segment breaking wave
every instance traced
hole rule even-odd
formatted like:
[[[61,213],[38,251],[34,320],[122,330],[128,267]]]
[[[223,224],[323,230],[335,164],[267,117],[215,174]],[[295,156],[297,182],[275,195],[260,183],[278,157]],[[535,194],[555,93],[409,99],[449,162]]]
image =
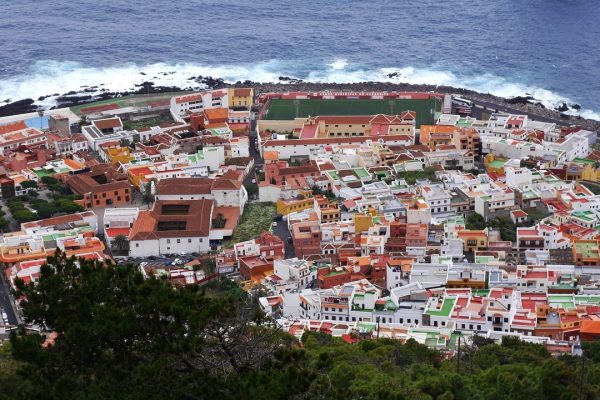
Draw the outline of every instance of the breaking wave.
[[[75,91],[79,96],[87,89],[87,94],[99,94],[103,91],[110,92],[121,92],[137,90],[136,86],[146,81],[150,81],[156,86],[174,86],[184,89],[198,89],[203,87],[193,79],[199,76],[220,78],[229,83],[248,80],[256,82],[280,82],[281,76],[317,83],[342,83],[383,82],[440,85],[465,88],[502,97],[531,96],[548,108],[554,109],[564,103],[571,105],[577,102],[550,90],[513,82],[507,79],[490,74],[471,76],[456,72],[407,66],[398,68],[369,68],[353,64],[342,58],[338,58],[327,64],[319,65],[311,65],[288,61],[273,60],[256,64],[218,65],[187,63],[157,63],[146,65],[127,64],[113,67],[88,67],[76,62],[63,62],[48,60],[36,62],[27,74],[10,77],[0,80],[0,101],[7,100],[14,101],[26,98],[36,99],[46,97],[42,100],[37,100],[36,104],[48,107],[56,106],[57,95]],[[592,119],[600,120],[600,112],[583,108],[579,110],[571,108],[568,113]]]

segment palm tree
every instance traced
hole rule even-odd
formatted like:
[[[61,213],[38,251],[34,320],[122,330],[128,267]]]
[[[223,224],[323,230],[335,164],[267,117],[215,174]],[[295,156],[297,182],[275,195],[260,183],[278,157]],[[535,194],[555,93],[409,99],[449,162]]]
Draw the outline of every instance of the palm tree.
[[[43,109],[39,109],[37,112],[39,117],[40,117],[40,130],[43,129],[43,118],[45,111]]]
[[[129,241],[128,237],[122,234],[120,234],[115,237],[112,243],[112,247],[116,249],[121,253],[128,253],[129,251]]]
[[[148,205],[154,201],[154,196],[152,193],[152,184],[150,181],[145,184],[144,188],[144,192],[142,194],[142,199],[143,203]]]

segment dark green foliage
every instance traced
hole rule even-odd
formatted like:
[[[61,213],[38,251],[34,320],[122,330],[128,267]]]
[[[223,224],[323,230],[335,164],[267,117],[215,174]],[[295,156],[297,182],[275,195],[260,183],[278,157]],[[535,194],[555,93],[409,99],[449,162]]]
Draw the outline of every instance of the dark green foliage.
[[[408,184],[413,185],[415,184],[417,180],[421,180],[428,179],[433,182],[437,181],[437,178],[435,176],[436,169],[432,167],[427,167],[422,171],[412,171],[400,172],[396,174],[397,178],[401,179],[405,179]]]
[[[55,178],[51,176],[43,176],[41,179],[42,183],[43,183],[46,185],[55,185],[59,183],[58,179]]]
[[[37,182],[30,180],[26,180],[28,181],[24,181],[20,184],[22,188],[27,189],[34,189],[38,187],[38,186]]]
[[[143,279],[135,266],[106,266],[94,261],[75,261],[58,254],[43,267],[37,287],[17,282],[17,295],[27,299],[23,304],[25,320],[46,327],[58,335],[53,344],[41,346],[45,338],[38,334],[26,334],[22,331],[13,332],[8,347],[0,348],[0,398],[15,399],[47,398],[52,399],[341,399],[517,399],[531,400],[579,398],[582,360],[572,356],[552,357],[543,346],[529,344],[507,336],[500,345],[482,337],[475,337],[472,344],[464,344],[458,374],[456,358],[445,360],[443,354],[409,339],[406,343],[388,339],[362,341],[352,345],[323,333],[305,333],[300,342],[282,333],[260,312],[235,283],[227,280],[214,281],[204,287],[173,287],[163,279]],[[583,344],[586,355],[583,398],[595,399],[600,397],[600,345],[595,342]]]
[[[245,187],[248,196],[252,198],[253,196],[258,195],[259,190],[257,184],[250,183],[243,186]]]
[[[465,221],[466,229],[475,230],[482,230],[486,228],[486,223],[483,217],[477,213],[473,212],[468,215]]]
[[[216,217],[212,220],[212,228],[215,229],[222,229],[224,228],[226,224],[226,220],[223,215],[224,214],[218,213]]]

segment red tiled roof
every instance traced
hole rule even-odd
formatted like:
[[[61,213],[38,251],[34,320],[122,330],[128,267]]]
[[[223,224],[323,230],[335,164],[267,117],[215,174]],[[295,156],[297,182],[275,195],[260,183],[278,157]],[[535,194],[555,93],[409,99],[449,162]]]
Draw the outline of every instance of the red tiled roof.
[[[137,220],[135,221],[130,234],[130,240],[155,240],[161,238],[194,237],[207,237],[210,231],[213,206],[213,200],[202,199],[204,200],[177,201],[164,201],[160,200],[155,202],[152,210],[140,212]],[[160,222],[181,222],[185,223],[184,229],[157,230]],[[187,210],[183,211],[179,214],[171,213],[163,213],[163,206],[188,205]]]
[[[93,121],[93,123],[98,129],[102,130],[109,129],[120,128],[122,125],[121,121],[119,117],[112,117],[114,118],[100,119]]]
[[[20,130],[26,129],[28,128],[24,121],[18,121],[16,122],[15,122],[3,125],[0,125],[0,135]]]
[[[182,195],[205,194],[211,194],[211,187],[213,183],[213,179],[207,178],[196,177],[192,178],[171,178],[161,179],[156,186],[156,195]]]
[[[234,91],[233,95],[236,97],[247,97],[251,95],[252,88],[235,88]]]
[[[130,228],[126,227],[120,227],[118,228],[106,228],[106,235],[111,238],[120,235],[128,236],[130,231]]]

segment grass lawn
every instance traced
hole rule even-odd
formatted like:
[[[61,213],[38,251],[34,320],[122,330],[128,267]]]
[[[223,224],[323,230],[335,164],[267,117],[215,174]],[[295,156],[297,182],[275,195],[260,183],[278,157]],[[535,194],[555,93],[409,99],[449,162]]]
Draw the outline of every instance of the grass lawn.
[[[398,99],[394,100],[378,99],[360,100],[346,99],[326,99],[322,100],[316,99],[287,100],[283,99],[275,99],[270,101],[268,110],[265,114],[264,119],[269,120],[290,120],[296,118],[296,106],[293,102],[298,101],[298,117],[333,115],[360,115],[389,114],[397,114],[407,110],[411,110],[417,112],[417,119],[416,123],[417,127],[423,124],[434,124],[434,118],[431,111],[435,107],[439,111],[442,103],[429,99]]]
[[[246,207],[238,225],[234,230],[234,232],[230,240],[224,246],[231,248],[234,244],[256,238],[264,231],[269,229],[274,217],[276,214],[276,207],[274,203],[266,202],[262,202],[258,203],[249,203]]]

